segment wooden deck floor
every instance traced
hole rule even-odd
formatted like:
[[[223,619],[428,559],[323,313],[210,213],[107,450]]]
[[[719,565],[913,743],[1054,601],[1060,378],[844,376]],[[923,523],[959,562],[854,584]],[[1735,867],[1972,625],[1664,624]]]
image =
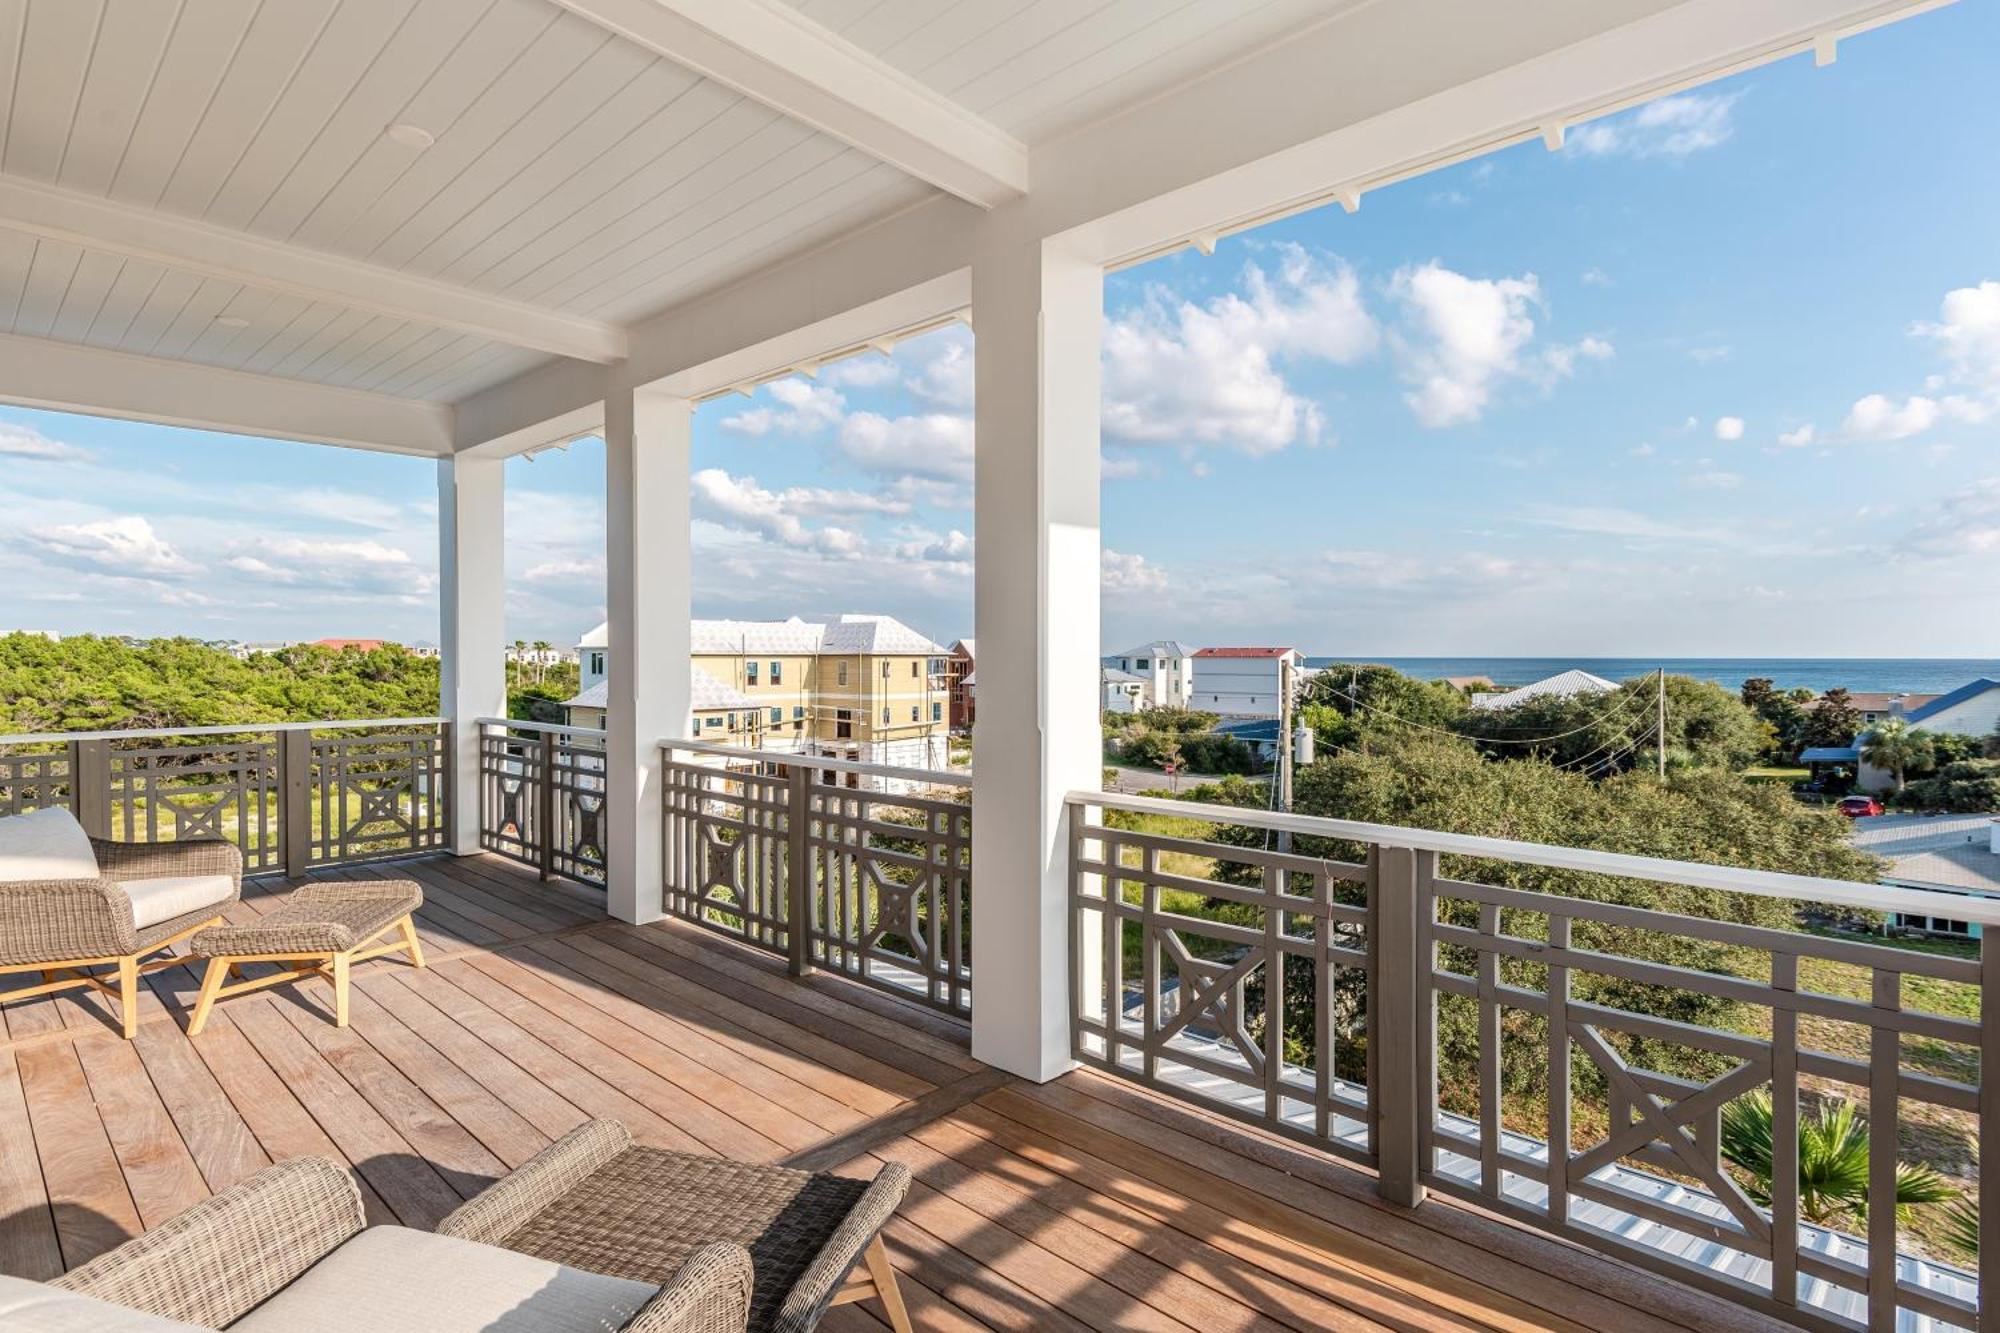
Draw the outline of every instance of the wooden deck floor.
[[[869,1174],[887,1159],[907,1163],[918,1181],[887,1236],[919,1328],[1072,1330],[1453,1329],[1675,1330],[1776,1328],[1725,1304],[1441,1201],[1410,1213],[1379,1203],[1367,1175],[1095,1074],[1078,1073],[1037,1088],[972,1062],[962,1029],[946,1019],[831,978],[789,979],[779,962],[679,923],[637,928],[605,920],[590,902],[493,857],[419,860],[340,875],[407,874],[423,882],[426,971],[385,958],[357,971],[351,1028],[331,1028],[325,986],[282,987],[225,1003],[195,1041],[182,1031],[196,983],[186,968],[155,973],[138,1041],[120,1041],[96,998],[21,1001],[0,1011],[0,1272],[44,1278],[84,1261],[279,1158],[320,1153],[354,1165],[372,1217],[424,1227],[586,1117],[617,1117],[654,1145]],[[289,885],[266,880],[247,890],[242,917],[265,912]],[[846,1307],[825,1321],[829,1329],[882,1329],[868,1307]]]

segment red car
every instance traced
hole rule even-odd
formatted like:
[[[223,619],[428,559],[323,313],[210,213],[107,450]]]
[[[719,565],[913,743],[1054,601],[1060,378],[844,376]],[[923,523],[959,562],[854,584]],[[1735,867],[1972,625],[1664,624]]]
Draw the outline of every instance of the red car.
[[[1877,798],[1867,795],[1851,795],[1840,800],[1837,808],[1841,814],[1850,818],[1857,818],[1879,816],[1885,812],[1885,807]]]

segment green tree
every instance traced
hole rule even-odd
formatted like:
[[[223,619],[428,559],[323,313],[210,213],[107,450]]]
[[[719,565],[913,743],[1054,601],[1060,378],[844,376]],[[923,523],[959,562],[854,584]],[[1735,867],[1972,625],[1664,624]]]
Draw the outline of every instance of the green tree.
[[[1845,688],[1837,687],[1825,692],[1811,708],[1805,741],[1809,747],[1843,747],[1853,744],[1862,724],[1861,714],[1853,705],[1850,694]]]
[[[1799,1208],[1804,1219],[1822,1226],[1863,1225],[1867,1219],[1871,1145],[1867,1124],[1858,1119],[1852,1101],[1837,1098],[1821,1102],[1797,1121]],[[1761,1089],[1727,1105],[1722,1111],[1719,1144],[1723,1157],[1751,1178],[1747,1192],[1758,1204],[1771,1205],[1775,1138],[1774,1108],[1769,1092]],[[1895,1208],[1903,1216],[1913,1207],[1956,1200],[1960,1194],[1926,1165],[1898,1162],[1895,1174]]]
[[[1920,729],[1912,729],[1901,718],[1890,718],[1880,723],[1862,739],[1860,750],[1862,760],[1874,767],[1893,772],[1898,790],[1904,786],[1908,770],[1928,768],[1933,762],[1934,751],[1930,734]]]
[[[1468,712],[1465,695],[1446,682],[1417,680],[1386,666],[1340,662],[1312,675],[1298,695],[1301,715],[1324,745],[1362,747],[1370,737],[1448,729]]]
[[[1505,710],[1470,710],[1457,722],[1457,730],[1473,739],[1492,759],[1531,756],[1597,776],[1607,776],[1655,763],[1661,681],[1652,675],[1628,680],[1609,693],[1568,697],[1542,696]],[[1739,769],[1756,760],[1770,746],[1770,737],[1750,708],[1718,685],[1684,676],[1667,676],[1664,682],[1666,698],[1666,749],[1669,765]]]

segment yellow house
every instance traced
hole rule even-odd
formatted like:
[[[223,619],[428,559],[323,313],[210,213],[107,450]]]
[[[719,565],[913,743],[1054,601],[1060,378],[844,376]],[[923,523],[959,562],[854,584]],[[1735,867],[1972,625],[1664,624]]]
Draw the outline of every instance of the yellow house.
[[[941,675],[945,649],[891,616],[843,614],[781,621],[699,620],[691,622],[692,710],[696,738],[726,744],[913,768],[946,767],[949,691]],[[581,691],[566,704],[573,725],[602,726],[606,697],[606,628],[600,624],[579,645]]]

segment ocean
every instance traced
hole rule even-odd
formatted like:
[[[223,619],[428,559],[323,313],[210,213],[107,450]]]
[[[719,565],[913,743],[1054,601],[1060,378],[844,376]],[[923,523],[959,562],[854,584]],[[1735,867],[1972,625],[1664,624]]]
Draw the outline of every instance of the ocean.
[[[1482,675],[1501,685],[1515,687],[1572,669],[1580,669],[1617,682],[1663,669],[1669,674],[1708,680],[1735,691],[1750,677],[1769,677],[1779,689],[1805,687],[1819,691],[1840,686],[1850,690],[1942,694],[1981,677],[2000,679],[2000,659],[1628,658],[1410,657],[1308,657],[1306,666],[1317,669],[1337,662],[1377,663],[1421,679]]]

